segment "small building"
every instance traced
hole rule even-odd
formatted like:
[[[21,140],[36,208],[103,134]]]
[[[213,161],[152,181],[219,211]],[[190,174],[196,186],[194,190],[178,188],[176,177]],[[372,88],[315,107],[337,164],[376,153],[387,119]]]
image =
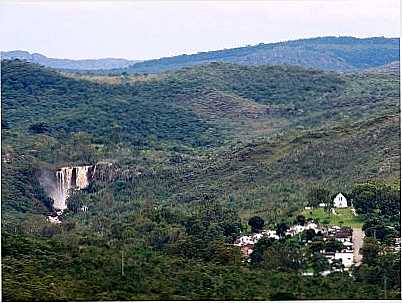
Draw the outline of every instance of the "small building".
[[[337,239],[342,238],[350,238],[351,240],[353,233],[353,229],[349,227],[344,227],[337,229],[335,232],[335,236]]]
[[[353,252],[336,252],[334,258],[335,259],[339,259],[341,260],[343,265],[347,268],[351,267],[353,264]]]
[[[345,241],[344,243],[343,241],[343,247],[341,252],[352,252],[353,254],[353,243],[349,241]]]
[[[347,208],[348,206],[346,197],[341,193],[338,193],[334,199],[333,202],[334,207],[337,208]]]
[[[255,242],[252,238],[252,236],[250,236],[244,235],[246,236],[242,236],[236,240],[234,245],[236,246],[240,246],[253,245],[255,244]]]
[[[346,227],[336,230],[335,235],[335,239],[343,243],[351,243],[353,238],[353,231],[352,229],[348,227]]]
[[[276,233],[276,231],[272,230],[266,230],[262,231],[262,234],[267,237],[270,238],[272,238],[278,240],[279,238],[279,237]]]

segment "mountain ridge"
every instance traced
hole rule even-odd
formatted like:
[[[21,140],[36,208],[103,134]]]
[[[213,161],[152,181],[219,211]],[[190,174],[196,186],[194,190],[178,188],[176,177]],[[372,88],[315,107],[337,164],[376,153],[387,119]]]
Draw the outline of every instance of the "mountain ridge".
[[[77,59],[55,58],[48,57],[42,54],[38,53],[31,53],[27,51],[19,50],[15,50],[11,51],[7,51],[1,52],[1,56],[2,60],[7,60],[16,59],[25,60],[29,62],[36,63],[48,67],[60,69],[77,70],[88,70],[107,69],[122,68],[127,67],[131,64],[138,62],[138,60],[131,60],[120,58],[110,58],[88,59]]]
[[[248,65],[278,64],[299,65],[304,67],[327,70],[342,71],[350,71],[379,66],[387,64],[393,61],[399,61],[399,38],[372,37],[368,38],[340,37],[329,36],[270,43],[261,43],[253,46],[249,46],[190,54],[148,60],[133,64],[124,70],[130,73],[152,73],[187,67],[192,65],[218,61]]]
[[[280,64],[301,66],[307,68],[344,72],[371,69],[386,65],[399,60],[399,46],[400,38],[371,37],[367,38],[359,38],[344,36],[327,36],[258,44],[211,51],[203,51],[191,54],[187,54],[144,60],[131,60],[119,58],[82,59],[75,60],[67,59],[49,58],[41,54],[18,50],[5,52],[1,52],[2,59],[20,59],[52,68],[104,74],[109,73],[127,73],[134,74],[159,73],[165,71],[176,70],[184,67],[215,62],[222,62],[246,65],[276,65]]]

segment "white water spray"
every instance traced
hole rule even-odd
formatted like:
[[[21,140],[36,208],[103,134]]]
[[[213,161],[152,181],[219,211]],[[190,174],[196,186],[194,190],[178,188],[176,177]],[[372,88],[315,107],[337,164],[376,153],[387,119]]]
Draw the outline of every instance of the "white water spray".
[[[89,181],[91,177],[90,170],[93,166],[79,166],[75,167],[63,167],[56,171],[56,177],[57,185],[55,189],[50,194],[54,201],[54,208],[58,209],[62,211],[67,208],[66,201],[70,194],[71,190],[80,190],[85,188],[89,185]]]

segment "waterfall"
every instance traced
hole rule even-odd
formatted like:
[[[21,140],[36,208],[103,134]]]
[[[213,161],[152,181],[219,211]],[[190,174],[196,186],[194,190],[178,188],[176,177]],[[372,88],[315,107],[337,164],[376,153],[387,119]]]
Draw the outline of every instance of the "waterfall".
[[[116,177],[115,168],[112,168],[112,163],[108,162],[99,162],[95,165],[62,167],[55,171],[42,170],[38,177],[39,182],[43,187],[47,195],[53,199],[54,203],[53,207],[56,211],[47,216],[48,220],[53,223],[61,223],[59,217],[67,207],[66,202],[72,190],[80,190],[86,188],[93,179],[106,180],[111,180]],[[81,211],[85,212],[88,211],[88,206],[85,205],[81,207]]]
[[[83,167],[79,167],[77,172],[76,179],[76,186],[78,189],[82,189],[86,188],[89,184],[88,176],[88,172],[91,166],[81,166]]]
[[[79,190],[83,189],[87,187],[92,176],[91,171],[94,166],[78,166],[76,167],[63,167],[56,171],[56,181],[57,183],[55,189],[50,194],[54,201],[54,208],[58,209],[62,211],[67,208],[66,201],[70,194],[71,190]]]

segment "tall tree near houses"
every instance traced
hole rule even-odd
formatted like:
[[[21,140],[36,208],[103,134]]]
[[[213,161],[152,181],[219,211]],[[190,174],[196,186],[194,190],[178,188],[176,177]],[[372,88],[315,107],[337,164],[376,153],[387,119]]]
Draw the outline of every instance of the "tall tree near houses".
[[[309,206],[314,207],[318,207],[320,203],[322,203],[329,204],[331,199],[331,195],[330,191],[323,187],[314,187],[309,190],[307,197]]]
[[[257,232],[261,231],[265,223],[263,219],[262,218],[258,216],[254,216],[249,219],[248,223],[251,227],[252,232]]]

